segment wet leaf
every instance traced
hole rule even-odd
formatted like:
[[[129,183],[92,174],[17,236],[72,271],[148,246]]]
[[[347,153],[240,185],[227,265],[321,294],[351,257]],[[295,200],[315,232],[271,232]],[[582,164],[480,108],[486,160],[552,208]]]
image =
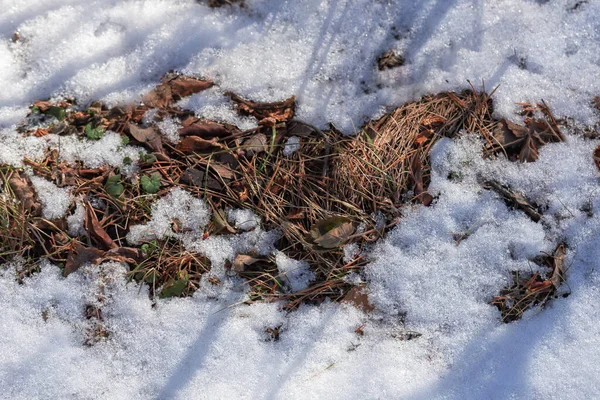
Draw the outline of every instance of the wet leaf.
[[[366,312],[370,312],[374,310],[373,306],[370,302],[366,291],[364,285],[352,287],[344,297],[342,301],[355,307],[361,309]]]
[[[594,161],[595,162],[597,167],[600,169],[600,146],[596,148],[593,155]]]
[[[121,182],[121,176],[122,175],[118,174],[112,176],[108,178],[106,183],[104,187],[107,193],[114,197],[119,197],[124,191],[124,186]]]
[[[146,175],[142,176],[140,180],[140,184],[144,192],[152,194],[156,193],[159,191],[161,183],[161,177],[159,173],[155,172],[150,175],[151,176]]]
[[[332,217],[320,221],[311,229],[310,234],[313,242],[318,246],[325,249],[329,249],[336,248],[344,244],[354,232],[352,221],[345,217]]]

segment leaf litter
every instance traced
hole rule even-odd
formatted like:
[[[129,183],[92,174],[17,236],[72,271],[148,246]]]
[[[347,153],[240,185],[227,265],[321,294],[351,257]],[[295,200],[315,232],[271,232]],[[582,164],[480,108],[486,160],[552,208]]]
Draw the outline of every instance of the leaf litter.
[[[59,121],[61,131],[96,140],[107,130],[122,134],[123,142],[141,145],[152,153],[140,153],[138,181],[126,182],[123,170],[106,168],[86,169],[79,165],[67,165],[52,151],[42,163],[27,162],[36,173],[60,185],[74,186],[73,194],[86,198],[84,228],[90,238],[72,237],[56,226],[41,229],[43,247],[32,260],[45,256],[64,265],[64,274],[68,275],[86,263],[96,264],[107,259],[130,264],[132,278],[152,285],[151,294],[166,297],[192,294],[198,287],[201,276],[210,270],[210,263],[203,255],[185,249],[175,238],[143,243],[141,248],[127,247],[124,239],[132,225],[149,221],[151,198],[179,186],[210,205],[212,220],[205,229],[203,240],[216,235],[239,233],[228,222],[224,209],[248,209],[258,215],[266,229],[278,229],[283,233],[275,246],[292,259],[308,263],[316,278],[310,287],[295,293],[286,292],[280,282],[274,258],[237,253],[229,269],[247,280],[251,300],[285,300],[287,308],[294,309],[304,302],[319,302],[327,298],[355,303],[369,311],[368,293],[341,278],[348,273],[361,271],[369,260],[362,255],[399,222],[405,207],[415,204],[432,205],[436,199],[426,191],[430,180],[429,149],[441,137],[454,137],[465,131],[480,133],[487,144],[485,150],[488,158],[504,154],[512,161],[531,162],[536,161],[539,148],[547,143],[564,140],[559,127],[547,105],[522,104],[525,126],[492,117],[492,102],[488,94],[471,90],[458,93],[449,92],[426,96],[421,100],[403,105],[377,120],[367,123],[356,137],[344,137],[332,126],[326,132],[295,118],[295,97],[272,103],[257,103],[229,92],[232,102],[241,114],[256,117],[259,126],[244,132],[231,125],[198,119],[193,114],[174,105],[179,99],[212,87],[212,81],[168,73],[157,87],[142,98],[142,102],[109,108],[97,101],[86,109],[69,100],[59,102],[37,101],[30,111]],[[539,288],[539,274],[527,278],[515,277],[515,286],[494,300],[506,321],[517,319],[526,308],[547,301],[539,298],[521,304],[518,312],[508,305],[517,288]],[[39,211],[39,203],[23,171],[14,170],[8,181],[16,197],[23,205],[32,219]],[[482,183],[535,221],[541,220],[541,210],[521,194],[492,181]],[[180,123],[178,134],[182,139],[174,145],[164,138],[157,123],[168,117]],[[557,262],[553,274],[536,293],[553,293],[564,279],[564,271]],[[298,150],[292,154],[283,154],[287,138],[298,137]],[[360,250],[351,260],[344,260],[343,247],[348,244],[357,245]],[[19,129],[25,136],[35,134],[40,129],[23,124]],[[177,221],[173,221],[173,232],[183,232]],[[143,120],[150,109],[155,110],[150,120]],[[457,233],[457,244],[468,236]],[[61,234],[69,240],[56,241]]]

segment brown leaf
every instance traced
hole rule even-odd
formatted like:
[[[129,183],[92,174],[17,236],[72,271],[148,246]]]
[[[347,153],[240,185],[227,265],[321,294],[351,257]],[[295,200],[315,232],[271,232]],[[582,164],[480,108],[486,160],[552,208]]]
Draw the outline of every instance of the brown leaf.
[[[26,210],[31,212],[33,216],[40,216],[42,208],[41,203],[37,201],[35,191],[27,175],[22,171],[17,171],[9,178],[9,185],[16,196],[23,205]]]
[[[397,67],[404,65],[405,61],[404,57],[398,54],[394,50],[390,50],[381,56],[377,58],[377,64],[380,71]]]
[[[354,232],[354,227],[352,223],[348,218],[342,217],[332,217],[320,221],[311,229],[310,234],[314,243],[319,247],[326,249],[336,248],[344,244]]]
[[[558,142],[564,140],[562,134],[556,125],[552,126],[548,121],[538,119],[526,118],[524,126],[513,123],[505,119],[494,129],[493,136],[496,142],[494,145],[495,151],[504,151],[512,159],[517,159],[523,162],[533,162],[537,160],[540,147],[550,142]],[[549,113],[548,109],[545,113]]]
[[[179,129],[179,134],[182,136],[195,136],[207,139],[218,137],[225,137],[230,135],[230,133],[222,124],[214,123],[206,123],[196,122],[183,127],[184,128]]]
[[[600,146],[598,146],[595,150],[593,156],[593,158],[598,168],[600,169]]]
[[[153,151],[161,153],[163,152],[162,141],[160,135],[154,127],[150,127],[144,128],[132,123],[128,123],[129,132],[134,139],[141,143],[145,144]]]
[[[173,96],[176,101],[180,99],[205,90],[213,86],[213,82],[209,80],[200,80],[195,78],[179,75],[174,78],[168,81]],[[177,95],[179,99],[175,97]]]
[[[118,247],[117,245],[107,233],[101,226],[92,206],[88,201],[85,205],[86,211],[84,222],[84,228],[92,238],[96,240],[101,246],[107,249],[113,249]]]
[[[40,111],[40,112],[45,113],[49,108],[53,106],[49,101],[37,101],[33,103],[34,108],[35,107],[38,107]]]
[[[234,260],[232,264],[232,269],[236,272],[244,272],[247,268],[249,266],[260,260],[249,255],[239,254],[237,254],[234,259]]]
[[[228,93],[236,105],[237,109],[243,114],[253,116],[259,120],[259,125],[272,126],[279,122],[288,121],[294,117],[295,111],[295,96],[280,102],[262,103],[249,101],[244,99],[239,96],[232,93]]]
[[[243,148],[245,152],[246,156],[251,157],[255,155],[255,154],[259,154],[268,150],[267,139],[266,135],[262,134],[261,132],[250,137],[243,142]]]
[[[142,261],[144,257],[140,249],[133,248],[127,247],[119,247],[117,248],[113,248],[106,252],[102,258],[102,260],[110,260],[120,262],[126,262],[130,264],[136,264]]]
[[[231,180],[235,177],[235,171],[226,165],[218,162],[213,161],[209,165],[210,168],[219,175],[222,179],[226,181]]]
[[[195,152],[209,149],[213,147],[218,147],[218,140],[215,138],[208,140],[202,138],[197,136],[187,136],[180,141],[176,146],[177,150],[182,152],[187,153]]]
[[[172,96],[171,87],[167,84],[161,84],[155,88],[141,98],[144,104],[150,107],[165,108],[169,105],[172,100]]]
[[[553,271],[551,276],[550,281],[557,290],[561,284],[566,280],[566,268],[565,264],[566,252],[566,246],[561,242],[556,248],[553,254]]]
[[[96,248],[92,247],[86,247],[78,243],[77,243],[74,248],[69,254],[66,262],[63,274],[65,277],[74,272],[86,263],[96,264],[100,262],[105,252]]]
[[[367,294],[363,285],[352,287],[344,297],[342,301],[355,307],[361,309],[365,312],[370,312],[374,310],[373,306],[370,302]]]

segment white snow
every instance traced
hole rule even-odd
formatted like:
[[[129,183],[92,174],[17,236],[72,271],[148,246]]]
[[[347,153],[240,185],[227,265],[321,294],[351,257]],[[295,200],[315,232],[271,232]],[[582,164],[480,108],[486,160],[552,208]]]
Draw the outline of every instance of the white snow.
[[[40,177],[31,174],[30,178],[31,182],[42,205],[42,215],[43,217],[51,220],[61,218],[65,214],[71,203],[72,199],[69,192],[69,188],[60,188],[52,182]]]
[[[440,140],[432,151],[431,207],[406,207],[400,225],[367,256],[373,259],[362,274],[345,277],[348,282],[364,283],[376,310],[370,316],[344,303],[307,304],[288,314],[276,303],[249,303],[243,281],[229,275],[224,266],[239,253],[272,256],[291,291],[303,288],[313,279],[305,264],[275,251],[279,231],[265,232],[249,210],[229,210],[228,219],[242,234],[201,237],[210,216],[205,203],[179,188],[153,203],[151,220],[132,229],[127,239],[132,243],[170,236],[180,239],[186,248],[207,255],[220,285],[206,275],[192,298],[149,299],[148,288],[126,280],[126,266],[112,262],[83,267],[63,279],[59,267],[42,261],[41,272],[17,281],[18,262],[0,266],[0,397],[15,399],[58,398],[94,399],[249,398],[567,399],[596,398],[600,392],[600,308],[600,173],[591,156],[600,142],[568,133],[566,142],[545,145],[535,163],[518,164],[502,159],[482,159],[480,140],[474,136]],[[517,120],[515,102],[545,100],[558,117],[571,117],[576,125],[594,125],[598,120],[590,101],[600,93],[600,2],[567,0],[444,1],[372,0],[246,0],[246,6],[212,9],[194,0],[44,0],[0,0],[0,164],[23,166],[23,158],[41,160],[48,148],[58,150],[62,161],[82,161],[89,169],[104,165],[122,167],[125,156],[137,161],[141,149],[122,145],[120,135],[109,131],[98,142],[67,136],[23,137],[15,128],[35,99],[73,97],[81,104],[100,98],[110,104],[140,99],[170,68],[214,80],[217,86],[179,102],[202,118],[214,119],[250,130],[257,121],[238,116],[224,92],[231,91],[256,101],[275,101],[297,96],[297,117],[322,128],[330,122],[350,134],[367,118],[426,93],[482,85],[489,91],[500,84],[493,97],[497,115]],[[535,271],[538,267],[528,259],[553,249],[560,241],[566,242],[568,297],[554,299],[546,308],[529,310],[520,321],[504,325],[490,301],[510,279],[510,271]],[[492,178],[522,192],[543,208],[544,218],[536,224],[519,211],[508,208],[495,193],[481,188],[478,181]],[[48,219],[64,215],[72,200],[67,191],[41,178],[34,178]],[[84,315],[87,304],[102,306],[102,325],[110,336],[89,347],[83,344],[95,322]],[[405,57],[405,66],[379,72],[375,59],[392,48]],[[70,232],[80,232],[83,209],[79,203],[68,221]],[[160,129],[172,140],[177,141],[175,121],[164,121]],[[344,254],[349,261],[357,249],[348,247]],[[172,231],[174,218],[186,232]],[[467,235],[459,244],[454,240],[455,233]],[[405,341],[407,331],[422,335]],[[20,40],[10,40],[16,30]]]

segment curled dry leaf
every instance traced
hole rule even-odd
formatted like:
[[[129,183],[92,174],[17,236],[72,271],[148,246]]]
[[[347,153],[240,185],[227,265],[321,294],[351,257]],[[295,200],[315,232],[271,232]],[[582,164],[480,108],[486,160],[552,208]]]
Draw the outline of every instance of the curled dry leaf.
[[[538,156],[539,148],[548,143],[563,141],[564,137],[556,125],[544,120],[528,118],[525,121],[526,126],[519,125],[505,119],[503,119],[493,132],[493,136],[496,142],[493,146],[493,151],[504,151],[511,159],[523,162],[532,162],[537,160]]]
[[[415,197],[419,199],[424,206],[429,206],[433,200],[432,196],[424,190],[423,174],[423,170],[421,158],[421,152],[417,152],[413,157],[411,164],[411,176],[413,183],[413,190]]]
[[[92,206],[88,201],[85,205],[86,210],[84,222],[84,228],[92,238],[96,240],[100,245],[107,249],[113,249],[118,247],[117,245],[108,234],[101,226]]]
[[[594,161],[595,162],[597,167],[600,169],[600,146],[596,148],[593,155]]]
[[[179,151],[186,153],[190,153],[209,149],[213,147],[218,147],[219,144],[217,138],[213,138],[209,140],[207,140],[197,136],[187,136],[178,143],[176,147]]]
[[[41,203],[37,201],[35,191],[27,175],[22,171],[17,171],[9,178],[9,185],[19,201],[23,204],[25,210],[30,211],[35,216],[41,215],[42,208]]]
[[[200,137],[205,139],[209,139],[217,137],[220,138],[225,137],[230,135],[230,133],[222,124],[214,123],[208,123],[196,122],[183,127],[179,129],[179,136],[195,136]]]
[[[310,234],[313,243],[320,248],[327,249],[331,249],[339,247],[345,243],[354,232],[354,227],[350,219],[343,217],[332,217],[320,221],[311,229]]]
[[[247,268],[249,266],[260,260],[256,258],[249,255],[239,254],[237,255],[236,255],[232,264],[232,269],[236,272],[244,272]]]
[[[242,145],[245,152],[246,156],[251,157],[255,155],[268,151],[267,139],[266,135],[261,133],[257,133],[244,141]]]
[[[401,66],[405,64],[405,59],[401,55],[396,53],[394,50],[391,50],[377,58],[377,62],[378,68],[381,71]]]
[[[253,116],[259,120],[259,125],[273,126],[279,122],[289,121],[294,117],[296,104],[295,103],[295,96],[280,102],[262,103],[246,100],[235,94],[229,93],[232,100],[236,105],[237,109],[243,114]]]
[[[186,97],[204,90],[212,86],[213,82],[209,80],[200,80],[195,78],[178,75],[175,76],[169,75],[162,78],[162,83],[142,98],[143,102],[148,106],[152,107],[163,108],[169,107],[172,103],[180,100],[181,98]]]
[[[553,270],[550,279],[550,281],[557,290],[561,284],[566,280],[566,268],[565,264],[566,252],[566,246],[561,242],[556,248],[553,254],[552,260],[553,266]]]

